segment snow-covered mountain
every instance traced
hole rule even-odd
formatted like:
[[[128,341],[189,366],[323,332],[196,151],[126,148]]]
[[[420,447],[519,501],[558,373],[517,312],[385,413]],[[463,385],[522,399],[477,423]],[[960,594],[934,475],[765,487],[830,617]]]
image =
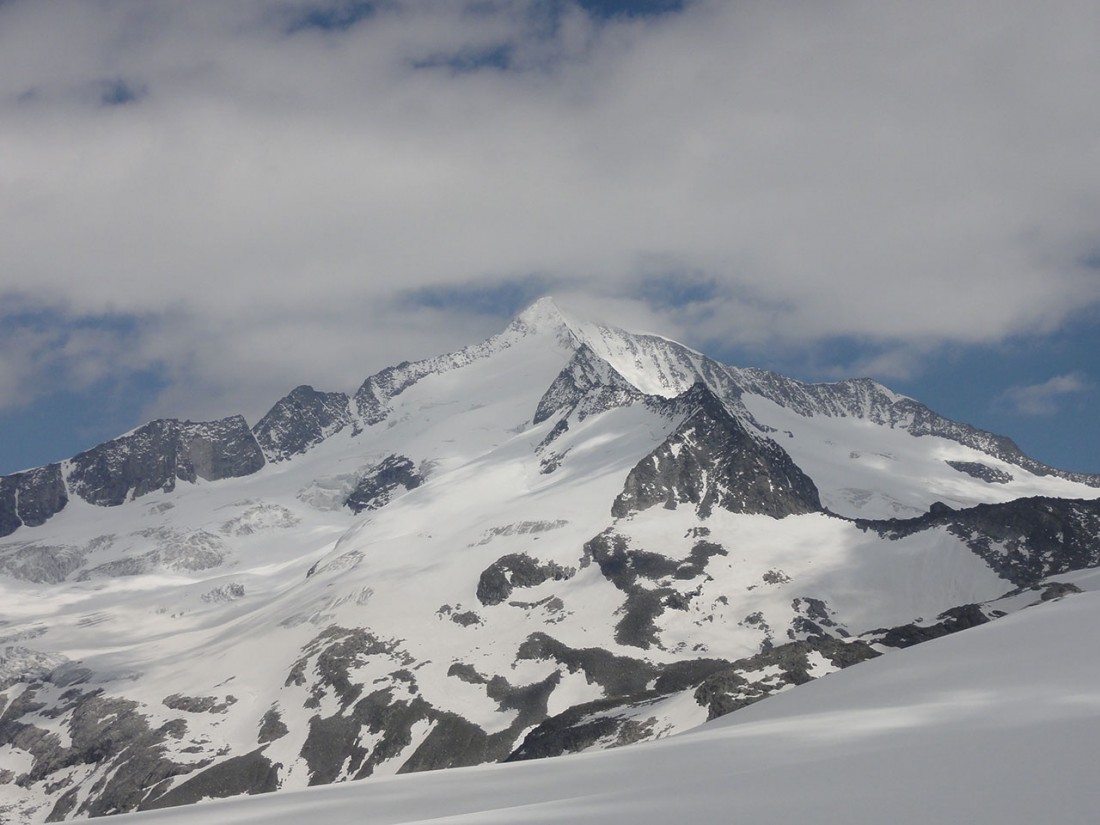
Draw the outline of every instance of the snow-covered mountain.
[[[1100,477],[1058,471],[1027,458],[1009,439],[952,422],[868,379],[809,385],[763,370],[730,368],[672,341],[581,321],[543,298],[488,341],[434,359],[396,365],[366,379],[353,395],[297,387],[250,429],[240,416],[204,423],[158,420],[64,462],[0,478],[0,813],[7,822],[39,822],[183,804],[201,799],[594,749],[668,736],[838,669],[1078,590],[1064,575],[1100,564]]]

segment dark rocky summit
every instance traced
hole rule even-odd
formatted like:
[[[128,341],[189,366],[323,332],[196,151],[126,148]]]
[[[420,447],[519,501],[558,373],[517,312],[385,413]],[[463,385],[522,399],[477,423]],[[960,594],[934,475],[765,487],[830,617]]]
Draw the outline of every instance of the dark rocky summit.
[[[612,515],[619,518],[659,505],[671,510],[682,504],[694,505],[700,517],[707,518],[715,508],[741,513],[765,514],[778,518],[793,514],[820,511],[821,505],[816,485],[772,439],[750,434],[711,391],[701,384],[696,384],[689,391],[667,403],[671,408],[688,410],[686,419],[665,441],[635,466],[628,476],[623,491],[612,505]]]
[[[167,419],[150,422],[129,434],[105,443],[74,457],[69,477],[70,489],[86,501],[103,506],[115,506],[157,490],[168,492],[174,489],[177,480],[193,482],[200,478],[209,481],[245,476],[255,472],[264,465],[264,456],[242,416],[234,416],[217,421],[200,423]]]
[[[62,510],[68,502],[68,496],[60,464],[56,463],[0,478],[0,537],[9,535],[21,526],[35,527],[44,524],[49,518]]]
[[[305,452],[322,441],[352,424],[350,400],[346,394],[337,392],[326,393],[317,391],[307,385],[300,385],[275,404],[272,408],[253,428],[253,432],[267,460],[277,462]]]
[[[260,469],[265,461],[259,446],[241,415],[211,422],[195,422],[164,419],[151,422],[130,433],[78,454],[69,463],[67,483],[60,464],[53,464],[0,478],[0,537],[9,535],[21,526],[38,527],[64,508],[73,494],[97,506],[115,506],[155,491],[172,491],[178,479],[193,483],[199,479],[211,481],[248,475]]]

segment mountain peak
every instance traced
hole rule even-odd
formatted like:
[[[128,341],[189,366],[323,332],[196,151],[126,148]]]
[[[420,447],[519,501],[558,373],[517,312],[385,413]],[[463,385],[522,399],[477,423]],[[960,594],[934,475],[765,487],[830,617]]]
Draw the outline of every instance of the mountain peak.
[[[549,296],[543,296],[530,305],[517,315],[512,324],[523,326],[534,331],[558,330],[562,327],[571,327],[570,321],[553,298]]]

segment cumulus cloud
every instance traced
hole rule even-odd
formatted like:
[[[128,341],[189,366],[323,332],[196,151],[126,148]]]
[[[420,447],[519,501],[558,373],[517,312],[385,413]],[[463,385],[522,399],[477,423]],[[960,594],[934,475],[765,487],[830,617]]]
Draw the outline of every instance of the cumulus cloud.
[[[1031,416],[1043,416],[1056,414],[1065,402],[1090,391],[1093,387],[1081,373],[1068,373],[1063,375],[1055,376],[1044,382],[1036,384],[1011,387],[1002,394],[1001,401],[1007,404],[1016,413]]]
[[[493,2],[304,3],[287,0],[39,2],[17,0],[0,5],[0,310],[29,302],[49,309],[60,330],[105,316],[141,319],[137,331],[107,344],[89,340],[90,369],[159,369],[168,385],[155,413],[201,416],[242,410],[253,416],[298,380],[343,390],[385,364],[465,344],[501,325],[483,303],[457,301],[444,313],[437,298],[470,289],[511,296],[533,280],[572,303],[704,346],[713,342],[790,348],[841,335],[879,343],[882,352],[930,351],[934,342],[992,342],[1009,335],[1053,330],[1100,295],[1100,271],[1086,264],[1099,244],[1094,221],[1100,201],[1100,110],[1094,104],[1100,7],[1091,2],[735,3],[701,0],[660,16],[601,18],[575,3]],[[0,339],[7,399],[34,393],[48,359],[22,358],[33,347],[10,335]]]

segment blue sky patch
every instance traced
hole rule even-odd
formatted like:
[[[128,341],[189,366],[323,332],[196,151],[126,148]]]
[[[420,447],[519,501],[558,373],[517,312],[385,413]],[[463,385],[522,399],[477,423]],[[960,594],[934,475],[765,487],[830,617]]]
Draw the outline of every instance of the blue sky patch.
[[[123,79],[117,78],[113,79],[103,80],[96,84],[97,95],[99,104],[106,107],[120,106],[137,102],[147,95],[147,89],[143,86],[132,83]]]
[[[82,390],[60,389],[39,397],[28,405],[0,412],[0,431],[3,435],[4,448],[0,453],[0,475],[6,474],[69,458],[145,423],[141,412],[169,384],[157,370],[149,370],[108,378]]]
[[[417,69],[445,69],[454,74],[461,74],[486,69],[508,70],[511,66],[513,49],[510,44],[500,44],[480,49],[470,49],[452,54],[433,55],[413,62],[413,67]]]
[[[345,31],[374,15],[377,11],[380,4],[376,2],[349,1],[351,2],[337,2],[303,8],[296,14],[287,28],[290,34],[305,30]]]
[[[577,0],[578,4],[592,16],[606,18],[621,16],[635,17],[660,15],[682,11],[686,4],[681,0]]]

